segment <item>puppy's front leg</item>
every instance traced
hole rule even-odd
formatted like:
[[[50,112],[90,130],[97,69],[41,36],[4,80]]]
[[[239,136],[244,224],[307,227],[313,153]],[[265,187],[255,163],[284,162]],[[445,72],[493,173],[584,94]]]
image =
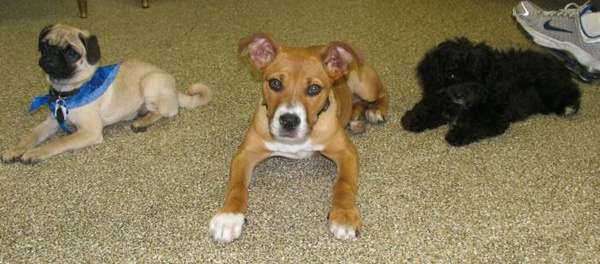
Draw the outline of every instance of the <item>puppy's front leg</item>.
[[[258,152],[251,151],[247,149],[241,148],[231,161],[230,172],[230,177],[225,201],[223,206],[212,218],[209,225],[209,231],[215,241],[224,243],[228,243],[233,241],[241,235],[243,226],[245,222],[245,214],[247,209],[248,197],[248,192],[247,188],[250,182],[254,168],[260,162],[269,156],[269,152],[264,151]]]
[[[41,162],[43,160],[66,151],[78,149],[92,145],[102,143],[103,139],[102,132],[102,122],[99,120],[96,121],[88,122],[84,125],[80,126],[77,131],[70,135],[57,139],[37,148],[32,149],[26,152],[21,158],[22,163],[32,164]]]
[[[355,238],[359,236],[361,225],[361,218],[359,210],[356,203],[356,199],[359,167],[359,163],[358,154],[355,147],[345,135],[343,135],[344,143],[342,148],[338,148],[331,150],[326,149],[321,153],[336,163],[338,170],[338,177],[333,189],[333,195],[332,208],[329,214],[329,229],[337,239],[345,240]]]
[[[456,124],[452,125],[445,138],[448,143],[453,146],[464,146],[483,139],[493,137],[500,135],[506,131],[510,124],[509,115],[505,112],[503,107],[488,107],[492,110],[485,108],[475,108],[458,118]]]
[[[2,157],[2,161],[8,163],[15,162],[20,160],[22,155],[30,149],[36,146],[50,137],[56,133],[58,126],[53,116],[49,116],[46,120],[37,126],[18,143],[14,148],[9,150],[4,153]]]
[[[424,99],[417,103],[412,109],[407,111],[401,119],[401,124],[404,129],[413,132],[422,132],[428,129],[433,129],[448,123],[448,120],[443,116],[443,112],[435,107],[436,103],[426,99]]]

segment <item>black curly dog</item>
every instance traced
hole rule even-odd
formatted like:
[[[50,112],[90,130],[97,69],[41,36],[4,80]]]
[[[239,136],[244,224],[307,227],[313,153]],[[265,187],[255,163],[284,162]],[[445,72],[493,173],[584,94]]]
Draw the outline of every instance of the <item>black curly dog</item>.
[[[428,52],[418,66],[417,72],[423,91],[421,100],[401,118],[401,122],[404,129],[415,132],[420,132],[447,124],[451,126],[445,138],[451,146],[463,146],[487,138],[503,134],[512,122],[522,120],[536,113],[547,114],[554,113],[561,116],[565,116],[577,113],[580,103],[580,93],[578,85],[571,79],[570,72],[556,59],[548,54],[527,50],[513,50],[501,51],[493,49],[484,43],[474,43],[463,37],[450,40],[446,40]]]

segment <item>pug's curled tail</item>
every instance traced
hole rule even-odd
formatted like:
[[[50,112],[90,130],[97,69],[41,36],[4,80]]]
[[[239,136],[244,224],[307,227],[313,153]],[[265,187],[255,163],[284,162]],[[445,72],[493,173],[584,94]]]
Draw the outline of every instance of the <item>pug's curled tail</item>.
[[[201,83],[194,83],[189,89],[186,93],[179,93],[178,98],[178,102],[180,107],[187,108],[193,108],[202,105],[206,105],[212,101],[212,90],[205,85]]]

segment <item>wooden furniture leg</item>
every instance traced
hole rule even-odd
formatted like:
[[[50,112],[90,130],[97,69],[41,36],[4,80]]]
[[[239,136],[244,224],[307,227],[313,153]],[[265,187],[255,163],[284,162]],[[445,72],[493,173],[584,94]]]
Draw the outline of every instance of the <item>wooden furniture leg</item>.
[[[87,0],[77,0],[81,18],[87,18],[88,13],[87,8]],[[143,9],[144,8],[148,8],[149,6],[148,0],[141,0]]]
[[[87,8],[87,0],[77,0],[80,13],[80,17],[83,18],[87,18],[88,13]]]

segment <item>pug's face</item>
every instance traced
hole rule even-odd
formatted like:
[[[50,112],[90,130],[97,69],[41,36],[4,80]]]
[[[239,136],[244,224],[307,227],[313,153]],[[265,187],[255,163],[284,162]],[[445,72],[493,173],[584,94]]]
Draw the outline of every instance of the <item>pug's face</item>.
[[[39,65],[47,75],[48,79],[51,84],[57,84],[62,85],[73,84],[87,79],[94,73],[97,68],[97,64],[100,58],[100,50],[96,37],[85,31],[63,24],[55,24],[44,28],[40,33],[39,38],[39,51],[41,54],[39,61]]]

